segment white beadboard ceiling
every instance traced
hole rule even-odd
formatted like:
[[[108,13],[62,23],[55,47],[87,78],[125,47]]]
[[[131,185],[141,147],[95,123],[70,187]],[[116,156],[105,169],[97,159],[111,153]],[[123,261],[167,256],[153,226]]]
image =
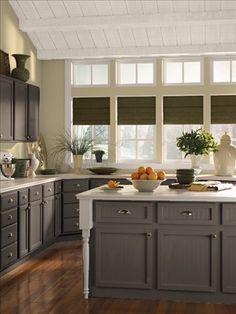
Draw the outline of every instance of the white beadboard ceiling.
[[[171,0],[164,0],[160,1],[152,0],[96,0],[86,0],[82,1],[72,0],[9,0],[11,5],[19,19],[19,26],[22,31],[27,33],[36,47],[39,59],[68,59],[101,58],[141,56],[180,55],[187,54],[191,55],[216,53],[229,54],[236,54],[236,0],[209,0]]]

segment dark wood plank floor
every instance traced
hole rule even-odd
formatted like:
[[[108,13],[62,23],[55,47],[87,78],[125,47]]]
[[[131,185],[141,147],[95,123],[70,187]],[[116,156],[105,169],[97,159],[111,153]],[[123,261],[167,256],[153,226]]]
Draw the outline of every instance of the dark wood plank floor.
[[[20,266],[0,279],[0,313],[3,314],[36,314],[40,313],[65,314],[164,314],[236,314],[236,305],[209,304],[189,303],[181,303],[169,301],[109,299],[103,298],[91,298],[85,301],[82,297],[81,283],[82,269],[82,249],[80,241],[67,242],[57,243],[47,250],[42,254]]]

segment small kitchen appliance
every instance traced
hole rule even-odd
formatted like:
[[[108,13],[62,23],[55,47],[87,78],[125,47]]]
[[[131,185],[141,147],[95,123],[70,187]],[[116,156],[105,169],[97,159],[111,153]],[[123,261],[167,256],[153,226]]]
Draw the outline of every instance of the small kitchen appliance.
[[[7,152],[0,152],[0,180],[13,180],[15,179],[10,177],[15,173],[15,166],[16,165],[12,164],[12,159],[13,155],[11,153]]]

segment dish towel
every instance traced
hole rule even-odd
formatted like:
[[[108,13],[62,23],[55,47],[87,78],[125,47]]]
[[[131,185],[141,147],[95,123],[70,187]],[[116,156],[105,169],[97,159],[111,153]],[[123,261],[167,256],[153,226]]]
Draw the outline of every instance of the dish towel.
[[[202,181],[200,182],[193,182],[188,189],[190,191],[200,191],[198,192],[205,191],[220,191],[224,190],[231,189],[233,188],[233,184],[229,183],[222,183],[219,181]]]

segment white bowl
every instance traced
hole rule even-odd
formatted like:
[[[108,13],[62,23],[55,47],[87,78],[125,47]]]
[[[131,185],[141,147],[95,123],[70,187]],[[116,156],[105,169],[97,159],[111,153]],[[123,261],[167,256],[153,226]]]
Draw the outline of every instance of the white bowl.
[[[140,192],[151,192],[158,188],[158,186],[165,180],[131,180],[132,183],[135,189],[136,189]]]

